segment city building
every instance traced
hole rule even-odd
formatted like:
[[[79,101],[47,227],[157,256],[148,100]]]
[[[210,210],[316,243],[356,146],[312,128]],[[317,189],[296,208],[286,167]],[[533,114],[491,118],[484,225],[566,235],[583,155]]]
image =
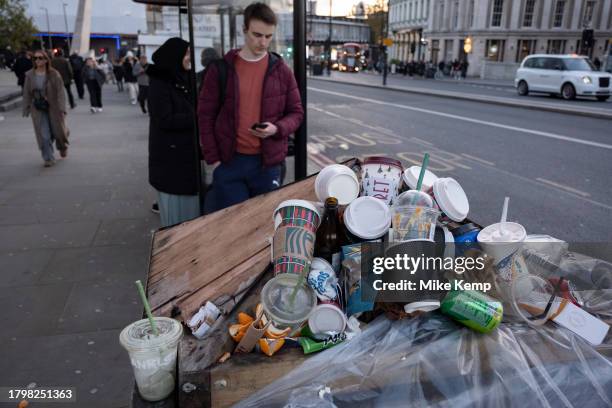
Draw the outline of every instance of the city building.
[[[147,30],[145,5],[126,0],[92,1],[90,48],[99,54],[103,51],[107,53],[111,59],[123,52],[136,46],[138,34]],[[76,16],[79,0],[25,0],[26,14],[31,17],[39,31],[38,35],[43,48],[62,48],[68,51],[75,27]]]
[[[516,69],[524,57],[532,53],[577,53],[601,60],[612,51],[612,0],[425,0],[425,11],[420,0],[391,0],[390,15],[390,34],[395,41],[391,56],[403,60],[411,60],[418,52],[418,46],[422,43],[424,60],[436,62],[468,59],[469,64],[468,75],[485,78],[512,79]]]

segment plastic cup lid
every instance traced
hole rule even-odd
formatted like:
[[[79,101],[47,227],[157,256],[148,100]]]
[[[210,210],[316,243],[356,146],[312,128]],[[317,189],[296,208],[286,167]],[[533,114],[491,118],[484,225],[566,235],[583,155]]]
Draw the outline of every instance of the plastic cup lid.
[[[469,201],[464,191],[459,183],[454,178],[440,178],[433,183],[433,191],[436,202],[440,208],[448,217],[454,221],[461,222],[466,218],[469,212]]]
[[[287,200],[280,203],[274,211],[273,214],[273,219],[275,222],[275,227],[280,224],[280,220],[277,220],[276,217],[277,214],[281,208],[291,206],[296,206],[305,208],[310,210],[317,214],[319,222],[321,221],[321,213],[314,204],[308,201],[304,200],[294,199],[290,199],[292,200]]]
[[[364,239],[372,239],[379,238],[387,232],[391,224],[391,212],[389,206],[383,201],[373,197],[367,196],[356,198],[348,207],[344,213],[344,219],[345,225],[350,232],[354,235]]]
[[[313,333],[334,332],[343,332],[345,329],[347,321],[345,314],[337,306],[330,304],[319,304],[309,317],[308,322],[309,327]]]
[[[412,189],[416,189],[417,184],[421,169],[421,166],[412,166],[403,171],[403,179],[406,184]],[[438,178],[434,173],[426,169],[425,172],[422,184],[422,191],[428,191],[433,185],[433,184]]]
[[[276,276],[268,281],[264,286],[261,293],[261,299],[264,310],[266,314],[272,321],[281,325],[292,325],[301,323],[307,320],[308,317],[315,307],[317,300],[314,290],[306,284],[301,285],[295,294],[292,305],[289,300],[294,290],[295,286],[299,283],[300,275],[284,273]]]
[[[148,319],[142,319],[131,324],[124,328],[120,334],[120,343],[129,351],[134,351],[153,350],[175,346],[183,335],[183,330],[181,324],[174,319],[165,317],[154,317],[159,332],[159,336],[154,335]]]
[[[331,177],[327,183],[327,190],[326,188],[327,197],[337,197],[339,205],[347,205],[359,196],[360,186],[356,176],[354,174],[346,174],[337,174]]]
[[[337,275],[336,274],[331,264],[325,260],[326,259],[316,257],[312,259],[312,260],[310,268],[310,271],[324,271],[330,273],[331,276],[335,277]]]
[[[477,238],[478,242],[490,243],[519,242],[524,241],[527,236],[525,228],[520,224],[512,222],[506,222],[503,224],[504,232],[503,236],[500,231],[500,223],[491,224],[478,233]]]
[[[418,311],[429,312],[440,308],[440,301],[420,301],[418,302],[414,302],[404,305],[404,311],[407,313],[412,313]]]

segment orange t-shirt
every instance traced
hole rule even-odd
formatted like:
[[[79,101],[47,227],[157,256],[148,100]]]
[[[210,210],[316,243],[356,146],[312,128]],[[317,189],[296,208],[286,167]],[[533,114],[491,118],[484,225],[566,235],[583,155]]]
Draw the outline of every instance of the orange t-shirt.
[[[261,109],[261,101],[263,89],[263,82],[268,64],[268,55],[257,61],[248,61],[237,55],[235,61],[235,68],[237,73],[239,85],[239,105],[237,135],[237,152],[244,154],[261,154],[261,139],[252,135],[249,131],[252,125],[260,121]]]

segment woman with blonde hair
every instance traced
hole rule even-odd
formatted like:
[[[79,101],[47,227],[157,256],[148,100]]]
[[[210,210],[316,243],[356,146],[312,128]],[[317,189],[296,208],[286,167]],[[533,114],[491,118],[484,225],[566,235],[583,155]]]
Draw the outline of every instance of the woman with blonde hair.
[[[54,140],[62,158],[67,156],[69,130],[66,125],[65,119],[67,111],[65,90],[62,78],[58,71],[51,67],[48,55],[43,50],[35,50],[33,58],[34,67],[26,73],[23,94],[23,117],[31,116],[39,148],[41,152],[45,167],[52,167],[55,163],[53,142]]]

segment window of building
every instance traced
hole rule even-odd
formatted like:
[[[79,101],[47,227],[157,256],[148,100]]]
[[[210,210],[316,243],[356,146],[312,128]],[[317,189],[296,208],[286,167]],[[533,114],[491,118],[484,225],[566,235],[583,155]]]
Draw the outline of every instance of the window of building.
[[[489,61],[502,62],[504,58],[504,54],[505,40],[500,40],[494,39],[496,40],[487,40],[486,42],[485,55],[485,59]]]
[[[547,47],[547,54],[565,54],[566,40],[548,40]]]
[[[452,40],[445,40],[444,60],[448,62],[453,60],[453,50],[454,40],[450,39]]]
[[[518,40],[517,45],[517,49],[516,62],[520,62],[526,57],[531,54],[535,53],[536,47],[536,40]]]
[[[531,27],[533,23],[534,14],[535,6],[535,0],[526,0],[525,2],[525,6],[523,18],[523,26],[526,27]]]
[[[452,26],[455,30],[456,29],[458,28],[458,24],[459,6],[459,1],[457,0],[455,0],[453,10],[453,22]]]
[[[494,27],[500,27],[501,25],[503,13],[503,0],[493,0],[493,3],[491,17],[491,26]]]
[[[588,27],[588,28],[592,27],[594,8],[595,10],[596,1],[594,0],[588,0],[585,4],[583,19],[583,27]]]
[[[557,0],[555,7],[553,19],[553,27],[562,27],[563,23],[565,7],[566,0]]]
[[[468,27],[472,28],[474,24],[475,3],[475,0],[470,0],[469,4],[468,13]]]

